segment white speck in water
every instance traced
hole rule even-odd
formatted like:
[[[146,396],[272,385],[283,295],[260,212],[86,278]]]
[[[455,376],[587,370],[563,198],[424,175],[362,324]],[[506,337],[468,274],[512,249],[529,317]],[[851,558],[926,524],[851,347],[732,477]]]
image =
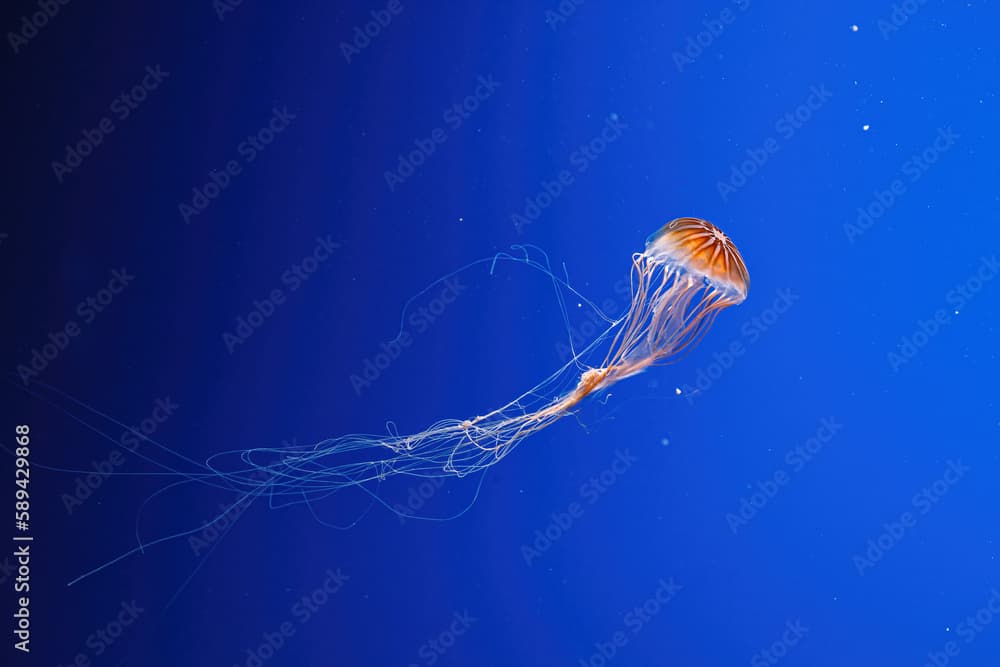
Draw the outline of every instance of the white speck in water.
[[[851,31],[854,32],[858,32],[859,30],[859,26],[855,24],[854,23],[851,27]]]
[[[863,131],[867,131],[870,129],[870,125],[868,124],[864,124],[862,127]]]
[[[675,387],[675,394],[679,396],[682,392],[681,388],[677,387],[676,389]]]

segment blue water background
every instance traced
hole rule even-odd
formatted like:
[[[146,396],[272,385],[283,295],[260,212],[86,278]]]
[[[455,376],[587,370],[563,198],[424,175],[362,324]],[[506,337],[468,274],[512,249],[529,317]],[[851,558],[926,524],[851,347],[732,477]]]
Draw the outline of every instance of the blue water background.
[[[18,221],[3,244],[13,372],[122,267],[134,280],[38,377],[128,424],[139,424],[166,397],[179,406],[152,437],[198,462],[221,450],[312,443],[341,434],[419,431],[439,419],[473,417],[524,392],[566,361],[567,327],[549,281],[521,264],[477,265],[459,275],[458,296],[430,320],[402,321],[411,341],[369,386],[351,382],[399,331],[402,306],[426,286],[459,267],[522,243],[544,249],[558,274],[613,315],[623,309],[622,282],[647,235],[675,216],[703,216],[727,231],[744,255],[753,281],[747,302],[722,314],[702,345],[681,363],[637,376],[525,443],[490,471],[472,508],[453,521],[425,523],[375,508],[349,531],[321,525],[355,518],[364,502],[358,495],[333,496],[313,508],[252,505],[206,555],[183,539],[151,548],[67,589],[65,582],[134,546],[139,504],[170,479],[114,476],[68,514],[76,475],[37,472],[33,664],[69,664],[79,652],[101,665],[246,665],[286,622],[292,629],[267,665],[766,665],[922,665],[949,652],[948,665],[987,665],[998,653],[998,530],[997,294],[997,56],[992,2],[915,2],[900,14],[886,3],[584,2],[558,24],[545,17],[558,3],[402,3],[402,11],[348,59],[342,49],[385,3],[242,3],[219,19],[212,3],[67,5],[10,63],[11,220]],[[11,385],[7,423],[31,421],[35,463],[84,468],[107,458],[116,445]],[[109,104],[157,64],[170,75],[60,184],[50,164],[109,112]],[[147,540],[212,520],[226,495],[180,487],[151,503],[137,526]],[[178,207],[231,159],[243,167],[217,198],[186,222]],[[275,287],[286,301],[231,353],[223,339]],[[250,163],[238,147],[285,106],[295,119]],[[434,488],[424,510],[446,514],[465,506],[475,486],[465,479]],[[281,275],[313,251],[320,237],[340,246],[293,292]],[[99,654],[90,638],[132,601],[145,611]],[[401,184],[384,177],[437,128],[445,138]],[[573,180],[521,230],[512,221],[564,169]],[[305,620],[295,605],[324,585],[330,570],[347,581]],[[486,81],[497,84],[457,126],[445,113]],[[569,299],[569,324],[582,340],[597,333],[589,310]],[[592,161],[577,152],[610,124],[620,128]],[[157,470],[128,453],[118,473]],[[35,5],[22,1],[7,22],[13,31]],[[122,428],[94,420],[115,441]],[[413,303],[427,306],[442,284]]]

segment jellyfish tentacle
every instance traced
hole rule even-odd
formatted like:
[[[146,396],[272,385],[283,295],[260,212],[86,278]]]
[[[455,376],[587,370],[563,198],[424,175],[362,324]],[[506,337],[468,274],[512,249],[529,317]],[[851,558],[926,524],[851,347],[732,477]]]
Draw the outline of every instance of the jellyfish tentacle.
[[[400,434],[394,423],[388,421],[384,435],[351,435],[324,440],[310,447],[261,448],[223,452],[208,459],[196,474],[187,475],[172,467],[169,471],[188,480],[259,497],[267,496],[272,507],[305,503],[313,511],[312,504],[342,489],[359,488],[388,506],[370,486],[377,486],[389,478],[404,475],[425,478],[449,476],[463,477],[486,470],[515,449],[523,440],[571,414],[588,397],[654,365],[676,363],[702,340],[721,311],[745,300],[749,290],[749,273],[735,245],[713,223],[695,218],[677,218],[649,237],[644,251],[633,253],[629,279],[632,300],[624,314],[613,320],[551,270],[547,255],[530,246],[518,246],[492,257],[491,275],[500,260],[511,260],[538,270],[551,279],[564,320],[568,324],[563,289],[580,298],[603,316],[610,326],[580,350],[571,340],[571,359],[534,387],[499,408],[467,420],[440,420],[419,433]],[[596,366],[586,363],[598,357],[603,352],[603,361]],[[170,538],[139,543],[148,547]],[[163,452],[176,454],[155,443]]]

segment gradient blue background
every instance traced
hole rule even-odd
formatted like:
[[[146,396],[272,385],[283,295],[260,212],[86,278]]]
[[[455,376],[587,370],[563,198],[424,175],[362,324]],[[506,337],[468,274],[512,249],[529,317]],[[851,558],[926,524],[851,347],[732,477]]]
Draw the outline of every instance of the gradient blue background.
[[[372,511],[351,531],[327,530],[304,508],[251,507],[208,557],[197,558],[183,540],[156,547],[67,589],[66,581],[134,546],[136,510],[164,479],[114,476],[70,516],[60,500],[76,477],[39,470],[35,485],[34,652],[9,664],[67,665],[81,651],[99,665],[246,665],[248,656],[334,568],[350,579],[265,665],[426,665],[421,648],[464,610],[477,619],[436,665],[598,665],[594,653],[667,578],[684,587],[608,665],[755,665],[792,620],[809,628],[781,665],[922,665],[951,640],[961,649],[947,664],[990,665],[1000,650],[1000,626],[987,624],[967,643],[958,630],[998,589],[997,283],[987,283],[956,316],[945,295],[997,252],[997,7],[988,2],[925,2],[896,33],[879,31],[893,4],[854,1],[805,7],[790,3],[585,3],[554,31],[544,19],[554,2],[410,4],[348,64],[339,46],[384,3],[244,3],[220,21],[209,1],[177,5],[69,3],[19,54],[6,50],[8,194],[0,256],[6,289],[5,444],[17,422],[32,424],[35,464],[85,468],[110,454],[113,444],[17,388],[16,369],[122,266],[135,281],[38,377],[131,425],[149,415],[156,398],[169,397],[180,406],[154,437],[199,462],[219,450],[313,442],[344,433],[422,430],[436,419],[476,415],[526,390],[558,366],[566,331],[549,285],[521,266],[464,273],[462,295],[360,395],[348,379],[397,332],[402,304],[437,277],[517,243],[535,243],[590,298],[622,304],[615,287],[647,235],[673,217],[693,215],[713,220],[738,243],[753,276],[749,300],[722,315],[700,348],[679,365],[649,371],[520,446],[486,477],[478,502],[454,522],[400,521],[387,510]],[[171,76],[60,186],[50,168],[120,93],[158,63]],[[327,234],[342,246],[246,343],[229,355],[220,337]],[[176,208],[268,120],[275,105],[298,117],[203,213],[186,226]],[[614,113],[628,128],[534,223],[518,234],[510,219]],[[475,91],[477,76],[492,76],[501,86],[405,183],[390,192],[382,174],[442,122],[442,111]],[[522,547],[625,449],[639,460],[539,558],[526,565]],[[850,243],[844,229],[944,127],[960,138],[864,235]],[[725,520],[812,435],[826,416],[844,426],[735,536]],[[168,495],[139,524],[149,538],[214,517],[221,496],[189,489]],[[909,362],[894,372],[886,355],[942,307],[951,321]],[[85,641],[133,599],[146,611],[106,653],[96,657]],[[853,559],[907,510],[917,523],[861,577]],[[716,185],[770,136],[781,148],[725,201]],[[672,57],[728,6],[736,19],[680,72]],[[674,390],[692,384],[734,340],[748,344],[729,369],[691,401]],[[780,137],[774,124],[805,101],[814,85],[833,94],[792,137]],[[970,469],[925,515],[914,510],[913,497],[943,476],[950,460]],[[750,345],[745,332],[785,288],[798,296],[794,305]],[[334,496],[316,509],[323,520],[349,520],[358,498]],[[435,510],[460,508],[471,489],[462,481],[435,492]],[[5,30],[15,30],[36,5],[18,1],[6,11]],[[156,470],[131,456],[120,472]],[[95,421],[115,441],[122,429]]]

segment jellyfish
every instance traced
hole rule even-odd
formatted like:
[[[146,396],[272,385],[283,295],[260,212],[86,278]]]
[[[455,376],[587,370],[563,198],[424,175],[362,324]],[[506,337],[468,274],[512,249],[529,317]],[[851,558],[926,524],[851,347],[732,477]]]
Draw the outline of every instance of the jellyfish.
[[[529,436],[574,413],[585,399],[653,366],[675,363],[704,337],[721,310],[745,301],[749,288],[749,273],[737,248],[721,230],[707,220],[687,217],[674,219],[649,237],[642,252],[633,253],[630,276],[631,302],[625,313],[608,323],[607,329],[554,373],[507,404],[474,417],[439,421],[417,433],[401,434],[390,424],[386,435],[356,434],[327,439],[309,446],[233,450],[212,455],[196,473],[177,473],[183,478],[153,495],[181,484],[200,483],[236,492],[240,496],[234,507],[266,495],[272,507],[315,502],[344,489],[361,489],[391,510],[396,511],[377,492],[385,479],[405,475],[419,478],[462,477],[489,469]],[[193,530],[146,541],[139,539],[139,546],[75,579],[73,583],[156,543],[190,534]],[[543,266],[524,259],[561,285],[569,287]]]
[[[749,287],[749,276],[744,261],[732,241],[712,223],[698,218],[676,218],[648,238],[644,250],[633,254],[631,273],[631,302],[627,311],[590,347],[610,338],[608,350],[600,364],[591,366],[581,363],[581,353],[543,382],[502,407],[471,418],[440,421],[422,432],[405,435],[343,437],[320,442],[306,454],[282,456],[280,465],[267,469],[278,479],[279,493],[302,497],[381,480],[396,474],[424,476],[452,475],[460,477],[483,470],[505,457],[524,439],[572,413],[584,399],[654,365],[672,364],[702,339],[722,309],[745,301]],[[348,463],[338,462],[338,457],[363,450],[372,454]],[[279,454],[277,450],[244,451],[244,459]]]

